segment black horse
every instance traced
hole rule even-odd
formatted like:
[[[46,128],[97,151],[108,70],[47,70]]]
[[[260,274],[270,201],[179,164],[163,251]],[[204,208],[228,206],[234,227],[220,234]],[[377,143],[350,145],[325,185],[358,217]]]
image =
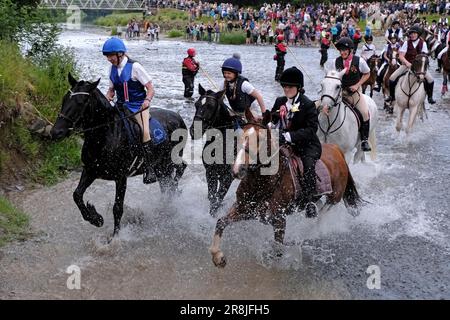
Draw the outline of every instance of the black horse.
[[[144,165],[141,143],[141,134],[139,125],[129,116],[125,116],[121,110],[112,106],[106,98],[97,88],[99,82],[77,81],[69,74],[68,78],[72,89],[64,96],[61,111],[51,132],[52,139],[61,139],[68,136],[73,131],[84,132],[84,142],[81,157],[84,166],[79,183],[73,194],[74,200],[81,212],[84,219],[97,227],[102,227],[104,219],[89,202],[85,205],[83,196],[87,188],[97,179],[112,180],[116,181],[116,192],[113,210],[114,220],[114,237],[120,229],[120,223],[123,212],[123,205],[127,184],[128,177],[143,173]],[[160,122],[166,131],[168,138],[157,147],[158,152],[155,169],[155,173],[163,193],[176,192],[178,188],[178,182],[184,172],[186,165],[182,160],[183,150],[187,137],[187,128],[182,118],[175,112],[163,109],[151,108],[151,115]],[[175,129],[184,129],[176,132],[185,132],[181,142],[170,139]],[[132,138],[133,132],[136,139]]]
[[[191,139],[200,139],[207,130],[215,129],[218,136],[213,136],[205,144],[202,155],[203,164],[206,170],[206,176],[208,187],[208,197],[210,204],[210,214],[214,217],[220,207],[227,192],[234,179],[232,175],[231,169],[233,161],[227,162],[227,152],[234,151],[233,160],[236,155],[236,149],[234,146],[232,151],[229,145],[227,145],[226,132],[230,133],[230,130],[234,129],[236,125],[236,121],[242,121],[239,116],[230,114],[229,108],[224,104],[224,91],[216,92],[210,90],[206,91],[199,83],[199,92],[200,96],[195,104],[196,112],[190,130]],[[212,150],[212,154],[207,154],[208,147],[215,142],[218,138],[222,139],[222,146],[223,154],[217,155],[218,150]],[[206,155],[222,160],[218,163],[211,163],[205,160]],[[201,128],[201,132],[195,130]]]

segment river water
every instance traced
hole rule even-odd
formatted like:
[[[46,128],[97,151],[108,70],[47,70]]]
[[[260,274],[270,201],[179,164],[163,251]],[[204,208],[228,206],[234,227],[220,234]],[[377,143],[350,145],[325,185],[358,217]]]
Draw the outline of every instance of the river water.
[[[183,192],[178,199],[162,199],[158,185],[144,186],[139,177],[129,179],[121,234],[108,245],[113,226],[112,209],[114,197],[114,183],[97,180],[86,192],[85,199],[93,203],[105,219],[105,224],[100,230],[84,221],[71,197],[79,178],[79,172],[75,172],[66,180],[52,187],[18,193],[13,196],[20,207],[30,215],[33,235],[28,241],[8,245],[0,250],[0,299],[48,298],[93,299],[101,298],[112,299],[353,299],[450,298],[450,252],[449,199],[450,177],[449,100],[441,100],[438,94],[443,77],[433,72],[436,82],[435,92],[438,103],[428,109],[428,120],[418,121],[412,136],[397,135],[394,128],[395,119],[380,110],[377,160],[350,166],[360,193],[369,203],[362,210],[360,216],[354,218],[347,213],[343,205],[338,205],[316,220],[307,220],[300,212],[287,219],[287,240],[297,244],[286,248],[284,257],[279,262],[266,259],[273,237],[272,228],[254,221],[242,222],[225,229],[222,248],[228,259],[228,265],[223,269],[214,268],[208,249],[213,236],[216,219],[209,216],[204,170],[201,164],[189,164],[181,182]],[[174,40],[161,40],[158,44],[135,40],[126,42],[131,56],[144,65],[152,77],[156,93],[153,105],[178,111],[190,126],[194,111],[193,103],[183,99],[183,85],[181,79],[181,62],[190,44]],[[218,85],[222,80],[220,64],[235,52],[240,52],[245,74],[262,93],[269,107],[283,91],[273,80],[275,67],[273,47],[236,46],[195,43],[201,65]],[[108,84],[107,63],[100,51],[107,36],[91,30],[64,31],[59,42],[73,47],[83,70],[82,77],[87,80],[102,78],[100,87],[104,92]],[[305,83],[307,95],[314,100],[324,72],[318,67],[320,57],[317,48],[291,48],[306,70]],[[81,290],[69,290],[67,267],[77,265],[81,271]],[[238,181],[235,181],[226,197],[222,215],[232,205]],[[380,286],[367,286],[370,270],[380,270]],[[205,76],[199,72],[195,83],[213,89]],[[294,56],[288,53],[286,67],[297,64]],[[381,109],[382,97],[375,92],[375,100]],[[192,150],[201,150],[201,144],[196,142]],[[336,57],[336,53],[330,50],[330,59]],[[191,156],[200,160],[198,153]]]

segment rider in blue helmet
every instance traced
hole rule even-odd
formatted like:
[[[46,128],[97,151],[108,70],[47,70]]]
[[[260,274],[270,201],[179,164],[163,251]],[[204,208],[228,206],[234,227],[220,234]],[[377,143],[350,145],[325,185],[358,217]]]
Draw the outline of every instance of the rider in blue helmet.
[[[266,112],[266,109],[263,98],[259,91],[254,88],[254,86],[249,83],[248,79],[242,76],[242,66],[239,54],[234,54],[232,57],[225,60],[222,66],[222,73],[225,80],[221,90],[224,90],[230,105],[233,110],[234,111],[242,116],[244,116],[246,109],[250,108],[251,104],[257,99],[262,115]]]
[[[150,104],[154,95],[154,91],[151,79],[149,75],[141,64],[129,58],[126,54],[127,50],[122,40],[118,38],[114,37],[109,39],[104,43],[102,51],[111,64],[109,89],[106,95],[107,99],[111,101],[117,93],[117,105],[125,107],[135,114],[135,118],[141,128],[143,136],[142,137],[144,156],[146,164],[146,169],[144,175],[144,183],[151,183],[156,181],[153,164],[155,158],[155,147],[151,140],[149,126],[150,114],[149,110]]]

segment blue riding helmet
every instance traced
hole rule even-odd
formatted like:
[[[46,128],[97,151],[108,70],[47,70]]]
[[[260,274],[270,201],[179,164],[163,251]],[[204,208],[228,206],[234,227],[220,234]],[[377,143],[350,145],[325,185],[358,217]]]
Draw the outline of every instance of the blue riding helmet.
[[[239,74],[243,73],[242,72],[242,65],[239,59],[233,57],[225,60],[222,66],[222,71],[227,71],[236,72]]]
[[[105,42],[102,49],[103,55],[107,55],[117,53],[123,53],[127,52],[125,45],[121,39],[114,37],[112,37]]]

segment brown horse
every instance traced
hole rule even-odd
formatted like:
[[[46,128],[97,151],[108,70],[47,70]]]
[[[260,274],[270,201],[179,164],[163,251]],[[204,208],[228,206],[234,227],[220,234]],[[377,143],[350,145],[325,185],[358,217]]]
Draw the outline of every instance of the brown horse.
[[[286,215],[294,212],[298,202],[295,198],[295,188],[288,163],[289,159],[278,148],[278,139],[271,139],[272,131],[268,130],[266,124],[270,122],[270,116],[265,118],[260,122],[256,122],[252,115],[246,113],[248,123],[243,126],[242,145],[232,169],[233,175],[237,178],[242,180],[239,185],[236,194],[236,201],[226,215],[218,219],[210,252],[214,264],[219,267],[223,267],[227,264],[224,255],[220,248],[220,242],[224,229],[232,223],[244,220],[257,219],[264,223],[272,225],[276,243],[283,244],[285,235],[286,221]],[[326,195],[326,201],[319,210],[319,215],[343,199],[345,205],[351,214],[355,216],[359,213],[358,205],[362,202],[356,188],[343,154],[337,145],[329,144],[322,144],[323,151],[321,158],[328,170],[331,178],[332,192]],[[277,168],[270,174],[264,173],[262,168],[267,168],[267,162],[261,161],[263,155],[270,155],[269,150],[276,150],[269,159],[279,159]]]
[[[448,89],[447,84],[450,79],[450,55],[448,51],[442,55],[442,61],[443,79],[443,83],[441,93],[443,97],[448,91]]]
[[[362,91],[365,95],[365,91],[368,86],[370,86],[370,97],[374,96],[373,95],[373,88],[376,82],[379,60],[380,62],[380,57],[377,55],[373,55],[368,61],[368,65],[370,69],[370,77],[363,83],[362,87]]]
[[[392,56],[390,58],[387,70],[384,75],[383,78],[383,91],[384,97],[390,96],[389,95],[389,79],[392,74],[397,70],[399,66],[398,53],[398,49],[394,49],[392,52]],[[384,102],[384,108],[388,113],[392,114],[393,112],[393,106],[392,106],[386,102]]]

